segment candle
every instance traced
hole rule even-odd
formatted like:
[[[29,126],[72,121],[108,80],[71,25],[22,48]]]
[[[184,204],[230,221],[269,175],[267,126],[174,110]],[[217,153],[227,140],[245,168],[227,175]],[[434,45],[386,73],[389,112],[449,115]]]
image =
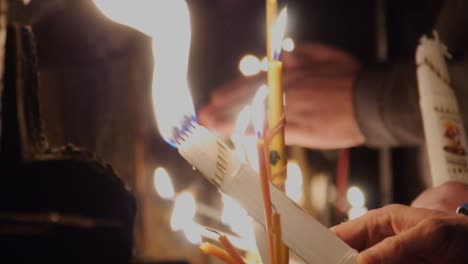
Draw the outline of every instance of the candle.
[[[283,124],[284,120],[283,87],[282,89],[282,62],[277,60],[269,62],[268,79],[268,83],[270,91],[268,99],[268,125],[271,135],[269,147],[270,151],[269,156],[269,160],[271,168],[272,181],[274,185],[281,189],[284,189],[284,184],[286,177],[286,168],[287,162],[285,145],[284,130]]]
[[[284,109],[284,100],[282,82],[282,62],[278,60],[281,52],[283,39],[286,26],[287,14],[287,9],[284,8],[276,20],[272,27],[271,36],[271,53],[267,55],[273,59],[269,60],[268,75],[268,83],[269,89],[268,104],[269,156],[270,168],[273,184],[282,190],[284,190],[284,184],[286,177],[286,166],[287,162],[284,135],[284,124],[285,120]]]
[[[229,264],[238,264],[226,251],[210,243],[206,242],[205,242],[200,245],[200,248],[205,254],[213,256]]]
[[[267,42],[267,54],[269,61],[273,60],[273,54],[271,44],[271,38],[272,28],[275,20],[277,16],[277,0],[266,0],[266,22]]]
[[[264,151],[265,147],[265,143],[263,139],[259,139],[257,144],[259,160],[259,166],[261,187],[263,198],[264,212],[265,222],[265,226],[268,242],[270,257],[271,262],[274,263],[274,242],[272,234],[272,209],[270,192],[269,185],[268,168],[266,162]]]
[[[275,245],[275,259],[276,257],[275,263],[280,264],[285,264],[289,263],[289,249],[283,242],[282,235],[281,220],[280,215],[276,212],[274,213],[273,214],[273,230],[275,241],[274,239]]]
[[[245,264],[244,260],[242,258],[226,236],[222,235],[219,236],[219,241],[227,252],[236,262],[237,263],[241,264]]]

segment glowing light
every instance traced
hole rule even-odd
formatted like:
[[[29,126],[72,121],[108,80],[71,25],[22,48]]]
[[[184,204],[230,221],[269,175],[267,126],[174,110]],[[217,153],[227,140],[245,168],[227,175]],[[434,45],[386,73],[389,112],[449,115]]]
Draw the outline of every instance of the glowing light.
[[[171,227],[173,231],[184,229],[188,227],[193,221],[193,219],[196,213],[196,206],[194,198],[190,193],[184,192],[176,197],[170,223],[171,223]]]
[[[153,83],[152,87],[153,95],[153,105],[158,126],[161,135],[166,141],[171,142],[171,135],[174,127],[179,127],[187,118],[194,118],[195,113],[187,79],[188,62],[191,37],[190,17],[188,7],[184,0],[140,0],[136,5],[134,1],[122,0],[95,0],[97,7],[108,17],[116,22],[130,26],[152,37],[152,45],[154,61]]]
[[[260,61],[256,56],[252,55],[246,55],[240,60],[239,67],[240,72],[245,76],[251,76],[255,75],[259,73],[261,69],[261,65]]]
[[[365,199],[364,194],[360,188],[353,186],[349,188],[347,192],[347,197],[348,201],[352,208],[353,207],[363,207],[365,204]]]
[[[190,222],[183,230],[185,236],[189,242],[195,245],[200,245],[202,241],[202,239],[203,227],[202,227],[194,222]]]
[[[297,203],[301,200],[302,196],[302,189],[303,179],[301,170],[297,163],[293,162],[288,162],[287,169],[287,178],[285,184],[285,191],[287,196]]]
[[[240,112],[236,122],[235,125],[234,133],[237,134],[244,134],[246,131],[248,127],[250,122],[250,117],[251,109],[249,106],[245,106],[241,112]]]
[[[271,45],[273,54],[273,57],[278,58],[281,52],[282,45],[287,23],[287,8],[284,8],[279,15],[272,27],[271,40]]]
[[[348,219],[352,220],[357,218],[365,214],[368,210],[365,206],[365,198],[364,194],[360,188],[353,186],[348,189],[347,194],[348,203],[352,206],[351,207],[348,211]]]
[[[268,94],[268,89],[266,85],[262,85],[258,90],[252,102],[252,120],[254,127],[255,130],[259,137],[262,134],[263,130],[264,123],[265,117],[265,99],[267,98]]]
[[[175,195],[174,189],[169,175],[167,171],[163,168],[157,168],[154,173],[154,186],[159,196],[165,199],[173,199]]]
[[[269,71],[268,70],[269,62],[268,64],[268,59],[269,58],[265,57],[261,60],[260,64],[261,62],[261,70],[265,72]]]
[[[360,207],[362,208],[357,207],[353,207],[349,209],[348,214],[348,218],[349,220],[353,220],[367,213],[367,211],[368,211],[366,207]]]
[[[253,228],[249,217],[245,209],[240,206],[237,202],[230,197],[222,193],[223,209],[221,220],[222,222],[230,227],[232,231],[244,237],[248,237],[252,238],[254,237],[253,232]]]
[[[282,48],[284,51],[291,52],[295,49],[295,44],[292,38],[288,37],[283,40]]]

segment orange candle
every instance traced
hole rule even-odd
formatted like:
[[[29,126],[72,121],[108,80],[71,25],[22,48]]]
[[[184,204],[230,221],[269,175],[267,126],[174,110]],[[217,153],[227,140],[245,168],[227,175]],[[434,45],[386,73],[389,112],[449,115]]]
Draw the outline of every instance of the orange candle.
[[[222,235],[219,236],[219,241],[230,256],[239,264],[245,264],[244,260],[242,258],[226,236]]]
[[[259,166],[261,186],[263,196],[266,231],[268,241],[270,257],[271,263],[274,264],[274,256],[275,258],[274,249],[274,241],[272,231],[272,209],[270,191],[269,186],[268,167],[265,156],[264,151],[265,147],[265,143],[263,139],[259,139],[257,143],[258,154],[259,158]]]
[[[229,264],[238,264],[226,251],[210,243],[206,242],[205,242],[200,245],[200,248],[205,254],[213,256]]]
[[[275,251],[276,263],[281,264],[285,264],[289,263],[289,248],[283,243],[282,236],[281,221],[280,216],[277,212],[273,213],[273,230],[275,241]]]

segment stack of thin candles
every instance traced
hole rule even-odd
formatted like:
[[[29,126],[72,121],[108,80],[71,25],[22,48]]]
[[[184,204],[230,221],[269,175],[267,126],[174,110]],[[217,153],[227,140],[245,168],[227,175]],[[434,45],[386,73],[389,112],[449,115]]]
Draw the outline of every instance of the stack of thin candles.
[[[266,0],[267,50],[267,56],[269,64],[268,71],[268,85],[269,89],[268,100],[268,111],[263,134],[258,133],[259,137],[257,145],[259,159],[259,168],[264,209],[265,225],[265,230],[268,241],[269,256],[271,264],[285,264],[289,263],[289,250],[284,244],[282,240],[281,218],[272,205],[269,186],[270,180],[276,188],[284,191],[284,187],[286,176],[287,159],[285,146],[284,131],[285,120],[284,109],[282,79],[282,63],[279,59],[283,38],[286,19],[286,8],[278,17],[277,10],[277,0]],[[232,246],[226,237],[220,236],[219,241],[225,250],[209,243],[203,243],[200,248],[206,253],[216,257],[227,263],[244,263],[238,252]]]

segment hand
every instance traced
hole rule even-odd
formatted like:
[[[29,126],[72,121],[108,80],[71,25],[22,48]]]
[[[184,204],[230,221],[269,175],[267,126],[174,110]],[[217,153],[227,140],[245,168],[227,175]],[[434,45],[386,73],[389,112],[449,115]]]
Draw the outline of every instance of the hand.
[[[286,101],[286,115],[287,121],[285,137],[288,144],[314,148],[337,148],[355,146],[364,142],[364,138],[358,126],[353,112],[352,97],[352,87],[361,66],[359,62],[347,53],[321,44],[298,44],[292,53],[285,53],[282,59],[284,63],[283,82]],[[257,89],[265,80],[265,74],[254,77],[244,78],[228,83],[213,93],[210,103],[199,112],[199,119],[201,123],[211,129],[223,132],[229,136],[232,131],[235,120],[241,109],[251,100]]]
[[[357,263],[361,264],[412,263],[447,263],[456,264],[467,263],[468,255],[466,248],[468,241],[468,217],[454,213],[450,214],[434,210],[420,209],[397,205],[391,205],[377,210],[373,210],[358,219],[335,226],[331,230],[352,247],[360,252]]]
[[[468,185],[463,183],[457,182],[448,182],[440,186],[433,188],[427,190],[421,194],[412,202],[411,206],[419,208],[433,209],[451,213],[456,211],[457,207],[464,203],[468,202]]]

